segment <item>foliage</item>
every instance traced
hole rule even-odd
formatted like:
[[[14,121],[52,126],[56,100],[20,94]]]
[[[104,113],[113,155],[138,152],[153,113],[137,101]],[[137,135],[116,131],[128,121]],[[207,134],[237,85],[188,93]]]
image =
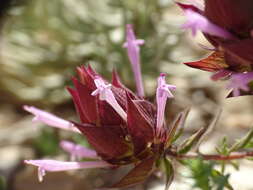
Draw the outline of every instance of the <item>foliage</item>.
[[[164,15],[170,6],[170,2],[166,3],[162,3],[158,1],[150,1],[142,0],[137,3],[133,0],[129,1],[120,0],[106,0],[99,3],[89,0],[80,0],[64,1],[35,0],[31,1],[27,1],[22,5],[18,5],[12,8],[9,12],[9,16],[5,23],[2,34],[3,41],[2,44],[3,51],[0,70],[1,74],[0,84],[1,94],[5,94],[9,98],[4,101],[11,101],[11,103],[23,104],[24,101],[36,104],[42,104],[48,107],[65,102],[70,98],[65,89],[68,79],[74,72],[75,67],[88,62],[95,63],[96,70],[108,78],[109,72],[113,67],[117,69],[128,85],[133,86],[133,84],[129,77],[131,74],[126,52],[122,47],[124,40],[124,27],[126,23],[133,23],[139,38],[145,38],[148,45],[142,50],[143,72],[149,76],[156,76],[159,69],[158,65],[163,61],[172,61],[166,52],[172,52],[178,41],[167,43],[166,39],[179,33],[177,29],[164,21]]]

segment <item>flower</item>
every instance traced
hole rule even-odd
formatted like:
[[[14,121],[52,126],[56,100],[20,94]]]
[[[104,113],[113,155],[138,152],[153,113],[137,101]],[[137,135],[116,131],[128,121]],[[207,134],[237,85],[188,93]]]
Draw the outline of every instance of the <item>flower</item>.
[[[161,158],[166,150],[171,131],[166,126],[164,119],[164,115],[167,98],[174,98],[170,90],[175,90],[176,86],[165,83],[165,74],[161,74],[158,80],[157,94],[156,98],[157,102],[154,104],[144,99],[144,97],[135,94],[122,84],[118,75],[114,70],[111,83],[104,79],[89,66],[81,66],[77,68],[78,78],[72,77],[74,88],[67,88],[71,95],[80,120],[80,122],[68,121],[34,107],[28,106],[24,106],[25,110],[35,115],[34,121],[40,121],[51,126],[83,134],[93,149],[87,148],[69,141],[61,141],[60,146],[71,155],[71,162],[50,160],[26,160],[25,163],[38,167],[39,180],[41,181],[46,172],[64,171],[72,169],[93,168],[114,168],[133,163],[135,167],[124,177],[112,187],[120,187],[132,185],[144,181],[152,172],[156,165],[156,161]],[[80,158],[88,158],[95,161],[86,161],[82,162],[74,161]],[[129,47],[132,41],[127,41]]]
[[[224,0],[206,0],[205,3],[204,9],[198,8],[196,5],[177,3],[184,11],[187,20],[183,27],[184,28],[192,30],[193,35],[198,30],[202,31],[207,39],[214,47],[211,54],[207,57],[198,61],[184,63],[188,66],[215,73],[212,79],[216,80],[226,78],[230,79],[231,81],[238,77],[238,73],[243,75],[248,72],[252,77],[253,70],[253,40],[252,36],[253,26],[253,1],[249,0],[240,1]],[[250,81],[248,77],[244,82],[237,83],[237,85],[243,85],[234,87],[230,85],[232,82],[228,85],[233,91],[230,95],[248,95],[253,93],[253,89],[249,87],[249,83],[253,80],[253,77]],[[239,80],[244,80],[244,76]],[[248,86],[246,89],[245,85]]]
[[[126,34],[127,32],[126,41],[123,46],[123,47],[127,48],[127,51],[129,59],[131,64],[135,79],[136,83],[137,90],[137,94],[141,97],[144,97],[144,92],[141,74],[140,63],[140,58],[139,53],[140,49],[139,46],[144,44],[144,40],[140,39],[136,39],[135,35],[133,31],[132,25],[128,24]]]

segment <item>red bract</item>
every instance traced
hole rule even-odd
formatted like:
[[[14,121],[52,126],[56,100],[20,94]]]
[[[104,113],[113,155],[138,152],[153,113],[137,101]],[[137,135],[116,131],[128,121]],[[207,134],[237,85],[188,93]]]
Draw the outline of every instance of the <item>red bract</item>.
[[[233,0],[206,0],[205,3],[204,10],[199,9],[197,6],[178,3],[179,6],[183,9],[186,14],[188,21],[184,24],[184,28],[190,28],[195,34],[197,30],[201,30],[204,34],[209,42],[215,47],[212,53],[206,58],[197,61],[184,63],[188,66],[211,72],[217,72],[212,78],[216,80],[218,79],[232,76],[239,73],[244,78],[244,73],[251,73],[253,70],[253,40],[252,36],[253,30],[253,0],[247,0],[239,1]],[[248,94],[252,94],[253,90],[249,86],[246,90],[237,86],[232,87],[233,91],[241,90],[241,94]],[[232,92],[234,96],[238,96],[240,94]],[[253,72],[251,75],[251,80],[253,80]],[[245,86],[249,85],[249,83],[242,84]]]
[[[162,73],[158,79],[158,84],[156,98],[156,105],[144,99],[144,90],[141,77],[139,62],[139,44],[143,44],[144,40],[136,40],[131,25],[127,26],[128,36],[126,45],[136,80],[137,91],[137,95],[123,85],[115,71],[113,72],[111,84],[94,71],[90,66],[82,66],[77,68],[78,78],[72,78],[74,88],[68,88],[73,100],[75,107],[81,122],[66,121],[46,112],[33,107],[25,106],[25,110],[35,115],[35,119],[43,122],[54,127],[62,128],[83,134],[94,149],[94,151],[67,141],[62,141],[61,145],[64,150],[70,153],[72,157],[82,157],[102,160],[87,162],[65,162],[50,160],[29,160],[25,162],[37,166],[39,170],[39,178],[41,181],[46,171],[60,171],[72,169],[103,167],[117,167],[128,164],[134,164],[135,167],[113,187],[121,187],[135,184],[143,181],[150,175],[154,168],[156,161],[162,157],[164,158],[166,150],[171,139],[171,131],[165,125],[164,113],[167,99],[174,97],[170,91],[177,88],[173,85],[168,85],[165,80],[165,75]]]

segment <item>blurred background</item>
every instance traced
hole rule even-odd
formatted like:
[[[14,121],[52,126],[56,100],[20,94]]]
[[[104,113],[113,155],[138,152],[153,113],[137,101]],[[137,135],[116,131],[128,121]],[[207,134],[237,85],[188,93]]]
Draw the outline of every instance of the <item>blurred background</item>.
[[[153,101],[156,85],[156,79],[160,72],[168,73],[168,82],[177,86],[175,97],[167,106],[168,124],[181,111],[190,106],[191,110],[186,123],[186,136],[197,130],[198,128],[209,124],[214,116],[221,107],[223,111],[220,120],[208,139],[202,144],[201,149],[204,153],[213,153],[226,134],[229,144],[246,133],[252,125],[253,101],[252,97],[245,97],[224,99],[229,92],[225,88],[226,82],[214,82],[209,79],[209,73],[189,68],[182,64],[182,62],[199,59],[207,54],[198,44],[209,45],[200,33],[194,38],[180,28],[184,18],[181,11],[172,0],[105,0],[101,1],[83,0],[2,0],[0,4],[0,117],[0,190],[28,190],[33,189],[42,190],[89,190],[113,182],[124,171],[90,170],[82,170],[75,172],[48,173],[43,182],[38,183],[36,169],[30,166],[24,166],[23,160],[39,158],[69,159],[68,155],[59,149],[58,144],[61,139],[68,139],[86,145],[88,144],[83,137],[44,126],[39,123],[31,123],[32,117],[21,109],[24,104],[33,105],[67,119],[77,119],[71,99],[65,87],[71,85],[70,78],[75,74],[75,67],[88,63],[107,79],[111,78],[112,69],[116,68],[124,83],[134,91],[135,87],[126,51],[122,46],[125,40],[125,25],[129,23],[133,24],[137,37],[145,40],[145,45],[141,47],[141,65],[147,98]],[[229,178],[235,189],[252,190],[253,186],[250,180],[253,164],[248,161],[241,161],[241,169],[237,171],[231,167],[232,174]],[[185,168],[176,166],[176,179],[173,183],[171,189],[194,189],[190,171]],[[135,189],[162,189],[163,180],[154,174],[145,185],[140,185]]]

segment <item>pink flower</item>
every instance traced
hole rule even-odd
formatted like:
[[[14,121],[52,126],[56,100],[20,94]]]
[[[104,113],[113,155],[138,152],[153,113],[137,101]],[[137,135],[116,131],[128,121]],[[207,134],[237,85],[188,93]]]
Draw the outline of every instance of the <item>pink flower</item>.
[[[127,32],[126,40],[128,40],[124,43],[123,47],[127,48],[127,51],[129,59],[131,64],[135,79],[136,83],[137,91],[138,96],[143,97],[144,97],[144,91],[142,79],[141,75],[140,62],[140,58],[139,54],[140,50],[139,46],[144,44],[144,40],[138,39],[136,39],[136,38],[133,31],[132,25],[128,24],[126,34]]]

